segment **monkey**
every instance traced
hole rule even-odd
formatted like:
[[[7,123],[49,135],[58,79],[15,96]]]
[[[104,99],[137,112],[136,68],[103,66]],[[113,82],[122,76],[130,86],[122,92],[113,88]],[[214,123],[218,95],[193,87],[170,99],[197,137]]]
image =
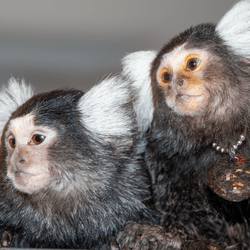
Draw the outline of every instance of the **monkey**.
[[[250,119],[250,23],[250,0],[243,0],[238,3],[216,24],[201,24],[190,28],[176,36],[163,46],[159,52],[154,51],[134,52],[123,59],[124,70],[131,78],[131,86],[137,91],[138,95],[134,102],[134,108],[141,131],[147,139],[147,147],[144,157],[145,164],[150,174],[153,199],[155,208],[159,213],[159,225],[154,227],[144,224],[128,223],[123,232],[119,236],[119,241],[122,248],[128,245],[130,248],[157,249],[250,249],[250,223],[249,194],[243,197],[241,192],[236,201],[221,189],[221,195],[212,186],[209,177],[211,170],[215,178],[224,177],[213,168],[228,170],[236,169],[250,173],[250,137],[249,133]],[[244,177],[230,175],[229,181],[233,182],[236,194],[242,188],[236,180]],[[250,184],[247,179],[246,185]],[[147,99],[143,98],[145,94]]]
[[[10,240],[9,246],[16,247],[104,249],[110,249],[113,239],[124,226],[127,221],[140,221],[151,218],[151,212],[147,205],[150,199],[149,184],[147,174],[141,163],[141,155],[145,147],[145,143],[142,138],[138,139],[134,112],[131,101],[131,93],[127,79],[121,73],[102,81],[86,93],[80,90],[72,89],[59,89],[34,95],[31,86],[11,78],[8,86],[3,88],[0,93],[0,112],[1,116],[0,125],[1,140],[0,153],[0,231],[6,241]]]

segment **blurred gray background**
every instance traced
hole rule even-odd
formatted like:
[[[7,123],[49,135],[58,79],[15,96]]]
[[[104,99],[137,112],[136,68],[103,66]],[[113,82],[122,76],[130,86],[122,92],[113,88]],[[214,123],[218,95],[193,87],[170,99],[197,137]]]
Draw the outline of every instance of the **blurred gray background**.
[[[237,1],[233,0],[124,0],[24,0],[0,0],[0,84],[6,84],[10,77],[23,78],[34,86],[36,92],[47,91],[64,86],[87,90],[105,76],[119,72],[121,68],[120,60],[128,53],[140,50],[159,50],[168,40],[191,26],[206,22],[216,23],[232,6]]]

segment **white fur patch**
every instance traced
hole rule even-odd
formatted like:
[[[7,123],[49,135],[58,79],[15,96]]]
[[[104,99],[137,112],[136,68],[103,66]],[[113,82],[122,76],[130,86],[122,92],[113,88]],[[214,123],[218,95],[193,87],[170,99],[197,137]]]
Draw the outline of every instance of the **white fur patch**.
[[[132,88],[135,92],[136,98],[134,104],[134,108],[139,128],[143,133],[149,128],[151,123],[153,119],[154,107],[153,102],[153,98],[151,86],[150,70],[152,61],[156,58],[157,52],[153,51],[141,51],[139,52],[135,52],[128,55],[122,60],[123,68],[123,73],[128,79],[131,83]]]
[[[0,134],[2,134],[2,131],[5,125],[10,117],[12,112],[13,112],[21,105],[33,96],[33,91],[31,87],[26,84],[24,80],[20,82],[13,78],[11,78],[8,83],[8,87],[3,87],[1,91],[0,92]]]
[[[82,122],[89,131],[102,137],[117,136],[126,136],[131,135],[133,126],[132,123],[131,114],[128,114],[124,106],[131,101],[129,86],[127,81],[122,79],[120,76],[114,76],[114,77],[106,79],[101,82],[90,90],[81,98],[79,102],[78,107],[82,115]]]
[[[225,42],[228,45],[233,49],[236,54],[249,58],[250,58],[250,0],[243,0],[238,3],[230,10],[224,16],[217,25],[216,30],[220,36]]]

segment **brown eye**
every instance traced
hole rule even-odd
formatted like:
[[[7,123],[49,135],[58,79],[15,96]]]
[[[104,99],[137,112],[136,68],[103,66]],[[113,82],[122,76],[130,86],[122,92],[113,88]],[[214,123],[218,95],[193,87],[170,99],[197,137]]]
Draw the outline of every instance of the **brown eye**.
[[[14,149],[16,144],[15,141],[14,137],[13,139],[12,137],[9,141],[9,144],[12,149]]]
[[[187,63],[187,69],[191,71],[195,70],[199,65],[200,63],[200,59],[194,58],[190,59],[189,59]]]
[[[45,140],[45,136],[37,134],[36,134],[32,136],[32,140],[36,145],[40,144]]]
[[[168,83],[171,79],[171,75],[165,70],[164,69],[161,73],[161,79],[163,83]]]

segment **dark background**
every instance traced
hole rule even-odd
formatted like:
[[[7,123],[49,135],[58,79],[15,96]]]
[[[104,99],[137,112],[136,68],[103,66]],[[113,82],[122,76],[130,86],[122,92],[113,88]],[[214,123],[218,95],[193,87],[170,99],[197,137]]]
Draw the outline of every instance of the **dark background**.
[[[234,0],[106,0],[5,0],[0,2],[0,84],[6,84],[11,76],[19,79],[23,78],[34,86],[36,93],[50,90],[64,86],[87,90],[105,76],[121,71],[120,60],[128,53],[140,50],[159,50],[168,40],[191,26],[206,22],[217,23],[220,19],[237,1]]]

